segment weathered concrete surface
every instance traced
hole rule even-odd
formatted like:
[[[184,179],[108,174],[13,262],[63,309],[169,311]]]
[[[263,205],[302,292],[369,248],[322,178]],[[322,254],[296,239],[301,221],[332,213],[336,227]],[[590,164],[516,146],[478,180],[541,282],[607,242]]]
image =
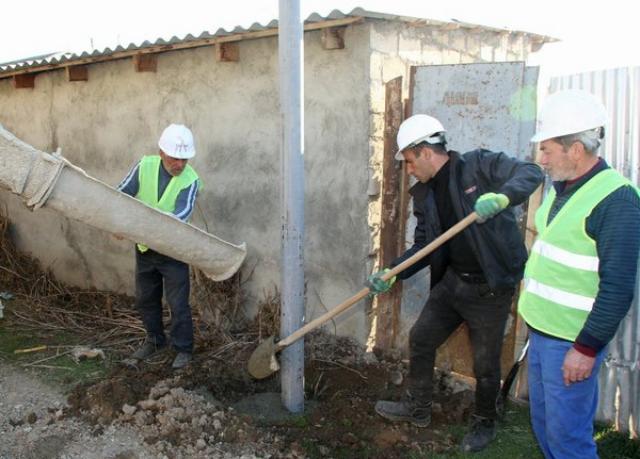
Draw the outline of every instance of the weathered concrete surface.
[[[216,62],[213,47],[165,53],[158,56],[158,73],[136,73],[128,59],[89,66],[89,82],[68,83],[62,70],[40,75],[33,90],[14,90],[9,80],[0,80],[0,122],[19,137],[41,150],[53,151],[62,146],[62,154],[92,176],[116,186],[141,155],[157,152],[157,137],[170,122],[187,124],[195,134],[197,154],[191,163],[205,183],[192,223],[233,243],[245,241],[249,250],[245,266],[249,306],[256,304],[280,283],[280,172],[277,58],[277,40],[273,38],[239,42],[240,62]],[[345,38],[348,44],[345,50],[322,50],[319,32],[305,33],[306,209],[305,260],[308,291],[307,317],[320,314],[361,288],[365,275],[369,244],[366,203],[368,143],[367,68],[368,32],[366,28],[348,28]],[[15,224],[13,232],[20,247],[36,255],[63,280],[79,285],[133,292],[133,246],[110,239],[108,235],[43,210],[37,214],[28,213],[12,196],[1,195]],[[361,309],[341,321],[345,334],[366,335],[367,320]]]

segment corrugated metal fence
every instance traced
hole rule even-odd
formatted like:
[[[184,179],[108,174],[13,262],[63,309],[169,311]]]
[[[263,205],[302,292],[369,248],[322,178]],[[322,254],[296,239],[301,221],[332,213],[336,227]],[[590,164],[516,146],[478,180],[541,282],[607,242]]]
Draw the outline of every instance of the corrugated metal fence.
[[[611,122],[605,137],[606,142],[600,152],[610,165],[622,173],[635,184],[639,186],[640,130],[640,67],[635,67],[598,71],[554,78],[550,82],[549,93],[564,89],[583,89],[591,92],[600,98],[608,109]],[[630,433],[632,437],[637,438],[639,430],[640,400],[640,282],[636,283],[636,293],[632,307],[609,346],[609,355],[599,374],[600,389],[597,419],[614,423],[618,430]]]

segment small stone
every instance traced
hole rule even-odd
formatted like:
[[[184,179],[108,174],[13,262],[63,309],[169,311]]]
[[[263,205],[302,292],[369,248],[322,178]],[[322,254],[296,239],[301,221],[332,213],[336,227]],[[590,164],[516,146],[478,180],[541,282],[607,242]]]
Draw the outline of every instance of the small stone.
[[[147,425],[149,425],[153,423],[153,416],[147,412],[145,411],[139,411],[135,414],[134,418],[135,424],[141,427]]]
[[[151,410],[157,407],[157,403],[154,399],[150,399],[148,400],[142,400],[138,402],[138,406],[143,410]]]
[[[371,365],[376,364],[379,362],[377,357],[376,356],[373,352],[366,352],[363,357],[363,361],[365,364],[369,364]]]
[[[124,404],[122,408],[123,413],[128,416],[132,416],[137,410],[138,409],[134,406],[126,404]]]
[[[26,419],[29,424],[33,424],[37,421],[38,417],[37,416],[34,412],[30,412],[27,416],[27,418]]]
[[[202,451],[200,450],[204,450],[206,447],[207,446],[206,441],[201,438],[197,440],[196,445],[196,449]]]
[[[163,406],[167,409],[169,409],[173,407],[175,402],[173,395],[167,394],[158,400],[158,403],[162,406]]]
[[[215,430],[221,430],[222,428],[222,424],[219,419],[214,419],[213,422],[213,426]]]
[[[185,420],[187,418],[187,414],[185,409],[181,407],[177,407],[175,408],[171,408],[173,409],[167,411],[167,415],[170,416],[174,419],[181,422]]]
[[[318,450],[322,456],[329,456],[330,452],[330,448],[327,448],[329,447],[323,445],[319,445],[318,448]]]
[[[156,400],[165,395],[169,392],[169,388],[165,386],[156,386],[151,389],[149,394],[149,398],[151,399],[155,399]]]

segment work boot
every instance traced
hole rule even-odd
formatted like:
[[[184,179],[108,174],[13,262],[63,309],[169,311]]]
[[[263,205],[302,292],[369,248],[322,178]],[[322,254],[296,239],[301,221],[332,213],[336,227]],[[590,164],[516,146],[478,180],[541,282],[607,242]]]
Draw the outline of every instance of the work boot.
[[[191,362],[192,358],[192,354],[187,352],[178,352],[172,364],[172,368],[175,370],[184,368],[186,366]]]
[[[467,452],[475,452],[480,451],[486,447],[491,441],[495,439],[497,430],[496,421],[497,420],[479,416],[475,414],[471,416],[471,421],[469,431],[464,437],[461,446],[462,451]]]
[[[420,427],[426,427],[430,424],[431,418],[431,403],[419,403],[408,394],[403,400],[397,402],[391,401],[377,401],[375,407],[375,411],[381,416],[387,419],[395,422],[404,421],[409,422],[415,426]]]
[[[145,360],[151,357],[155,354],[165,349],[167,344],[158,345],[154,342],[147,339],[132,355],[131,358],[138,360]]]

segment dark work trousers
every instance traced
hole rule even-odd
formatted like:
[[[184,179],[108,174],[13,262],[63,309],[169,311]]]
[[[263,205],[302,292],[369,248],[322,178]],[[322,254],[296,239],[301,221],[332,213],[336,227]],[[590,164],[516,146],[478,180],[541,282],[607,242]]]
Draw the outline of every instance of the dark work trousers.
[[[193,348],[193,325],[189,297],[190,290],[189,265],[154,251],[150,249],[141,254],[136,247],[136,306],[140,314],[147,333],[148,338],[158,345],[164,345],[166,341],[162,318],[162,307],[163,283],[166,300],[171,309],[171,334],[172,344],[176,351],[192,353]]]
[[[457,328],[463,322],[467,323],[473,352],[474,372],[476,380],[475,414],[492,419],[497,417],[496,402],[500,387],[500,360],[504,331],[510,308],[514,289],[507,289],[500,291],[491,291],[487,283],[469,283],[462,281],[450,267],[441,281],[431,290],[430,295],[420,315],[410,331],[410,366],[408,382],[410,395],[419,403],[428,403],[432,402],[434,368],[436,351]]]

